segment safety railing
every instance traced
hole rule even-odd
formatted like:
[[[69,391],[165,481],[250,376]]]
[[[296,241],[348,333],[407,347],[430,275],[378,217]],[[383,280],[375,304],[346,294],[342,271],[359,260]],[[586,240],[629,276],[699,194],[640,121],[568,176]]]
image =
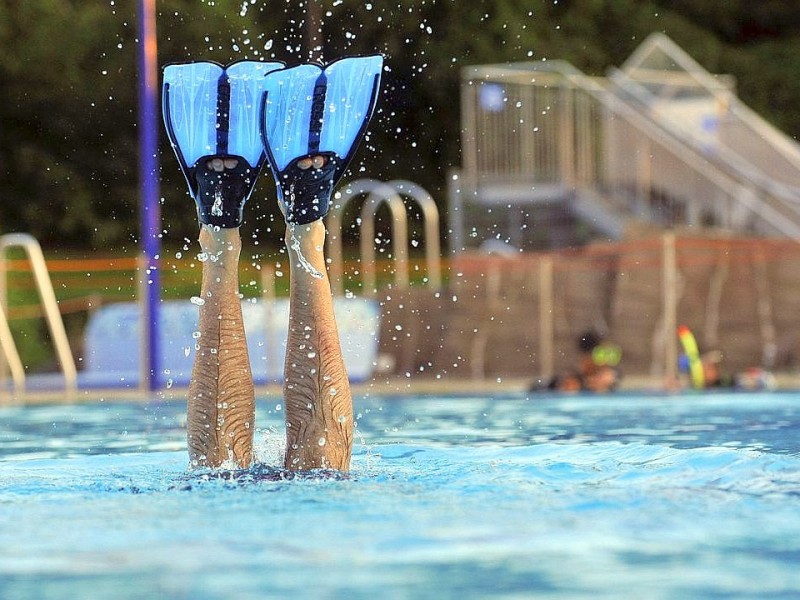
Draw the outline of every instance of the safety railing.
[[[0,305],[0,345],[7,368],[10,369],[15,391],[24,391],[25,383],[25,374],[23,365],[15,344],[12,333],[10,329],[4,308]]]
[[[72,392],[77,389],[77,370],[47,267],[40,245],[34,237],[28,234],[16,233],[3,235],[0,239],[0,344],[6,364],[10,370],[15,391],[20,393],[25,391],[25,372],[6,318],[6,313],[8,305],[6,271],[6,253],[10,248],[17,247],[25,252],[30,262],[36,288],[44,310],[44,316],[48,326],[65,383],[65,391]]]
[[[451,184],[450,228],[453,232],[451,245],[456,251],[477,247],[489,240],[501,240],[515,247],[528,248],[543,235],[542,223],[533,219],[534,206],[562,204],[596,222],[599,214],[622,223],[635,218],[666,226],[716,226],[740,232],[800,238],[800,187],[791,184],[800,179],[800,153],[794,143],[775,129],[770,129],[730,93],[726,120],[722,120],[727,144],[708,145],[660,117],[653,105],[633,96],[637,89],[618,72],[610,79],[589,77],[562,61],[474,66],[463,69],[462,81],[462,170]],[[730,146],[749,148],[734,154]],[[774,176],[778,169],[787,174],[781,179]],[[736,117],[736,130],[727,122]]]
[[[408,216],[403,197],[415,202],[419,208],[425,224],[425,241],[427,284],[435,289],[441,287],[441,252],[439,236],[439,214],[435,202],[429,193],[415,183],[404,180],[396,180],[386,183],[371,179],[358,179],[339,193],[336,205],[329,215],[327,223],[330,234],[328,238],[328,254],[331,260],[330,269],[332,292],[337,295],[343,295],[343,282],[344,262],[342,245],[343,217],[347,204],[359,197],[366,197],[360,213],[360,248],[363,289],[368,297],[377,294],[377,283],[375,241],[375,223],[379,208],[385,204],[391,213],[392,243],[392,256],[394,263],[394,286],[400,290],[409,286],[409,254]]]

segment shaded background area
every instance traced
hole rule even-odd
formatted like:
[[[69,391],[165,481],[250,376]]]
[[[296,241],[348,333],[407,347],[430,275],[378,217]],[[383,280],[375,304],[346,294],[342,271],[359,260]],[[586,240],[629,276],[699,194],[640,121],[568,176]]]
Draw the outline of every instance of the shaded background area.
[[[446,294],[415,287],[382,296],[381,352],[394,358],[394,373],[408,377],[452,378],[479,381],[511,378],[546,379],[552,374],[567,372],[581,362],[578,340],[590,330],[606,336],[620,346],[624,376],[639,376],[635,381],[664,382],[678,351],[670,342],[673,328],[664,324],[674,319],[693,330],[702,351],[719,350],[722,370],[729,375],[762,365],[781,373],[797,373],[800,362],[800,323],[797,318],[800,295],[800,246],[789,240],[739,239],[685,230],[663,235],[632,236],[624,243],[595,243],[576,249],[503,256],[462,252],[451,262],[451,277]],[[673,237],[674,258],[668,260],[667,236]],[[674,282],[674,307],[666,288],[669,281]]]
[[[408,178],[425,186],[441,204],[448,169],[459,164],[459,71],[463,66],[490,62],[563,59],[590,74],[601,74],[610,65],[620,64],[647,35],[656,30],[667,34],[711,72],[733,74],[741,100],[792,136],[800,135],[800,80],[791,75],[800,71],[800,15],[792,3],[728,1],[715,2],[607,0],[588,2],[551,2],[504,0],[465,3],[452,0],[357,3],[316,0],[325,58],[380,51],[388,57],[378,114],[351,171],[385,179]],[[24,3],[0,0],[0,94],[0,233],[26,230],[41,240],[46,249],[59,253],[100,250],[106,253],[134,253],[138,243],[137,197],[136,24],[135,3],[50,0]],[[291,63],[305,61],[309,54],[306,30],[308,2],[163,0],[157,3],[160,63],[200,58],[225,62],[247,58],[279,59]],[[194,238],[196,225],[178,169],[162,133],[162,187],[165,246],[180,246],[184,237]],[[280,240],[272,225],[276,216],[270,179],[264,176],[250,206],[246,232],[268,246]]]
[[[368,136],[351,167],[351,178],[411,179],[431,192],[447,224],[446,187],[449,170],[461,164],[459,86],[462,67],[502,62],[564,60],[588,74],[602,75],[609,66],[621,64],[651,32],[663,32],[712,73],[732,74],[741,101],[796,139],[800,131],[800,33],[800,13],[788,2],[628,0],[565,1],[497,0],[466,3],[453,0],[404,0],[360,3],[331,0],[280,1],[270,0],[157,0],[159,63],[209,58],[223,63],[243,59],[282,60],[292,65],[319,54],[311,46],[321,44],[325,61],[347,54],[382,52],[387,58],[379,107]],[[24,230],[42,241],[75,354],[81,355],[82,334],[89,312],[107,301],[132,300],[137,296],[139,238],[137,68],[137,19],[135,2],[83,0],[0,1],[0,137],[0,235]],[[193,206],[165,135],[160,130],[161,194],[163,225],[162,281],[165,298],[185,298],[196,292],[198,272],[193,260],[197,225]],[[285,289],[281,255],[282,221],[275,205],[272,178],[263,176],[247,210],[241,280],[244,297],[258,297],[270,286]],[[29,273],[10,273],[9,317],[15,321],[15,338],[29,370],[53,367],[44,321],[27,304],[32,292]],[[432,369],[433,359],[416,364],[399,348],[396,363],[398,371]],[[276,269],[276,281],[265,280],[260,265],[272,263]],[[344,275],[354,281],[361,266],[352,260]],[[496,374],[488,355],[480,360],[484,374]],[[411,220],[412,238],[419,239],[420,223]],[[533,352],[520,357],[520,369],[535,356]],[[445,250],[450,244],[449,232],[442,226]],[[351,242],[358,236],[355,228],[344,232]],[[381,337],[390,347],[395,336]],[[385,230],[376,234],[386,246]]]

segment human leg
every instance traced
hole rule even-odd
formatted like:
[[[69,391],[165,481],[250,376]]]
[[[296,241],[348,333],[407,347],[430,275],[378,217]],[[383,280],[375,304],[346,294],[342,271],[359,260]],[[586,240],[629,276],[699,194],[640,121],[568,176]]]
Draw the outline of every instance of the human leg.
[[[275,181],[280,205],[287,223],[286,240],[290,265],[290,318],[285,367],[284,399],[286,406],[287,445],[285,467],[294,470],[318,468],[349,469],[353,435],[352,401],[333,310],[333,301],[323,253],[325,230],[321,220],[330,209],[333,190],[343,175],[365,133],[376,103],[383,59],[377,56],[345,58],[325,66],[303,65],[270,73],[264,79],[265,92],[262,105],[261,135]]]
[[[199,312],[199,335],[188,396],[187,429],[189,452],[192,465],[217,467],[230,461],[239,467],[247,467],[251,464],[254,426],[254,388],[245,336],[238,285],[238,263],[241,246],[238,228],[220,228],[203,224],[200,233],[199,240],[204,259]]]
[[[351,393],[341,350],[333,308],[333,301],[324,258],[325,229],[321,219],[304,225],[287,225],[286,242],[290,264],[290,317],[285,366],[284,399],[286,408],[287,445],[285,467],[292,470],[304,470],[316,468],[348,469],[352,450],[354,424]]]
[[[224,67],[208,60],[165,66],[162,88],[162,102],[166,131],[196,207],[201,226],[200,243],[204,257],[197,349],[189,392],[187,418],[190,459],[193,465],[217,467],[227,462],[244,468],[251,463],[254,422],[254,393],[238,291],[238,262],[241,246],[238,229],[242,223],[244,206],[255,186],[266,156],[257,127],[266,74],[283,67],[280,62],[239,61]]]

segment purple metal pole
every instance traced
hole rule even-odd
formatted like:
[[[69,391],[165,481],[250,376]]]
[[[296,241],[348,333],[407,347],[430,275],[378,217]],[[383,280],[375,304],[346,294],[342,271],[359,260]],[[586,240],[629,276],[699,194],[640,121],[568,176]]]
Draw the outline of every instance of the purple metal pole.
[[[155,0],[139,0],[139,140],[140,222],[142,245],[143,290],[141,327],[141,386],[153,391],[158,388],[159,348],[158,340],[159,326],[160,280],[157,262],[160,252],[160,215],[158,159],[158,74]]]

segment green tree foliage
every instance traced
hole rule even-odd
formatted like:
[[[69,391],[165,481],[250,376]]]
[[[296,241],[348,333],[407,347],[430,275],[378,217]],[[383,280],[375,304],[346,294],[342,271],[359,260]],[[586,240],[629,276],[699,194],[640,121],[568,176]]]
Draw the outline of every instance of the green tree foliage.
[[[443,202],[448,170],[459,165],[459,77],[462,66],[511,61],[566,60],[590,74],[602,74],[609,66],[621,64],[651,31],[665,32],[709,70],[735,74],[742,99],[793,136],[800,135],[800,40],[799,13],[791,2],[732,0],[478,0],[474,2],[451,0],[315,0],[321,21],[318,36],[325,58],[380,51],[388,57],[380,106],[368,140],[351,168],[354,175],[416,180]],[[0,153],[0,232],[30,231],[49,248],[70,247],[131,252],[138,244],[137,141],[137,2],[82,0],[0,0]],[[204,58],[225,62],[244,58],[277,59],[293,64],[310,57],[306,2],[284,0],[158,0],[159,57],[161,63]],[[167,238],[195,237],[195,219],[177,165],[162,132],[162,210]],[[255,235],[280,238],[272,225],[277,218],[270,179],[264,176],[249,208],[248,228]]]
[[[0,162],[1,223],[3,231],[28,229],[46,242],[87,240],[97,237],[96,227],[103,223],[102,235],[118,241],[128,226],[127,215],[135,207],[136,193],[119,175],[135,157],[130,141],[134,131],[130,114],[133,99],[130,95],[118,102],[108,101],[121,78],[134,73],[133,68],[122,62],[111,65],[107,58],[117,42],[108,29],[113,25],[108,9],[91,2],[79,6],[59,0],[21,3],[9,0],[0,3],[0,45],[4,50],[0,59]]]

